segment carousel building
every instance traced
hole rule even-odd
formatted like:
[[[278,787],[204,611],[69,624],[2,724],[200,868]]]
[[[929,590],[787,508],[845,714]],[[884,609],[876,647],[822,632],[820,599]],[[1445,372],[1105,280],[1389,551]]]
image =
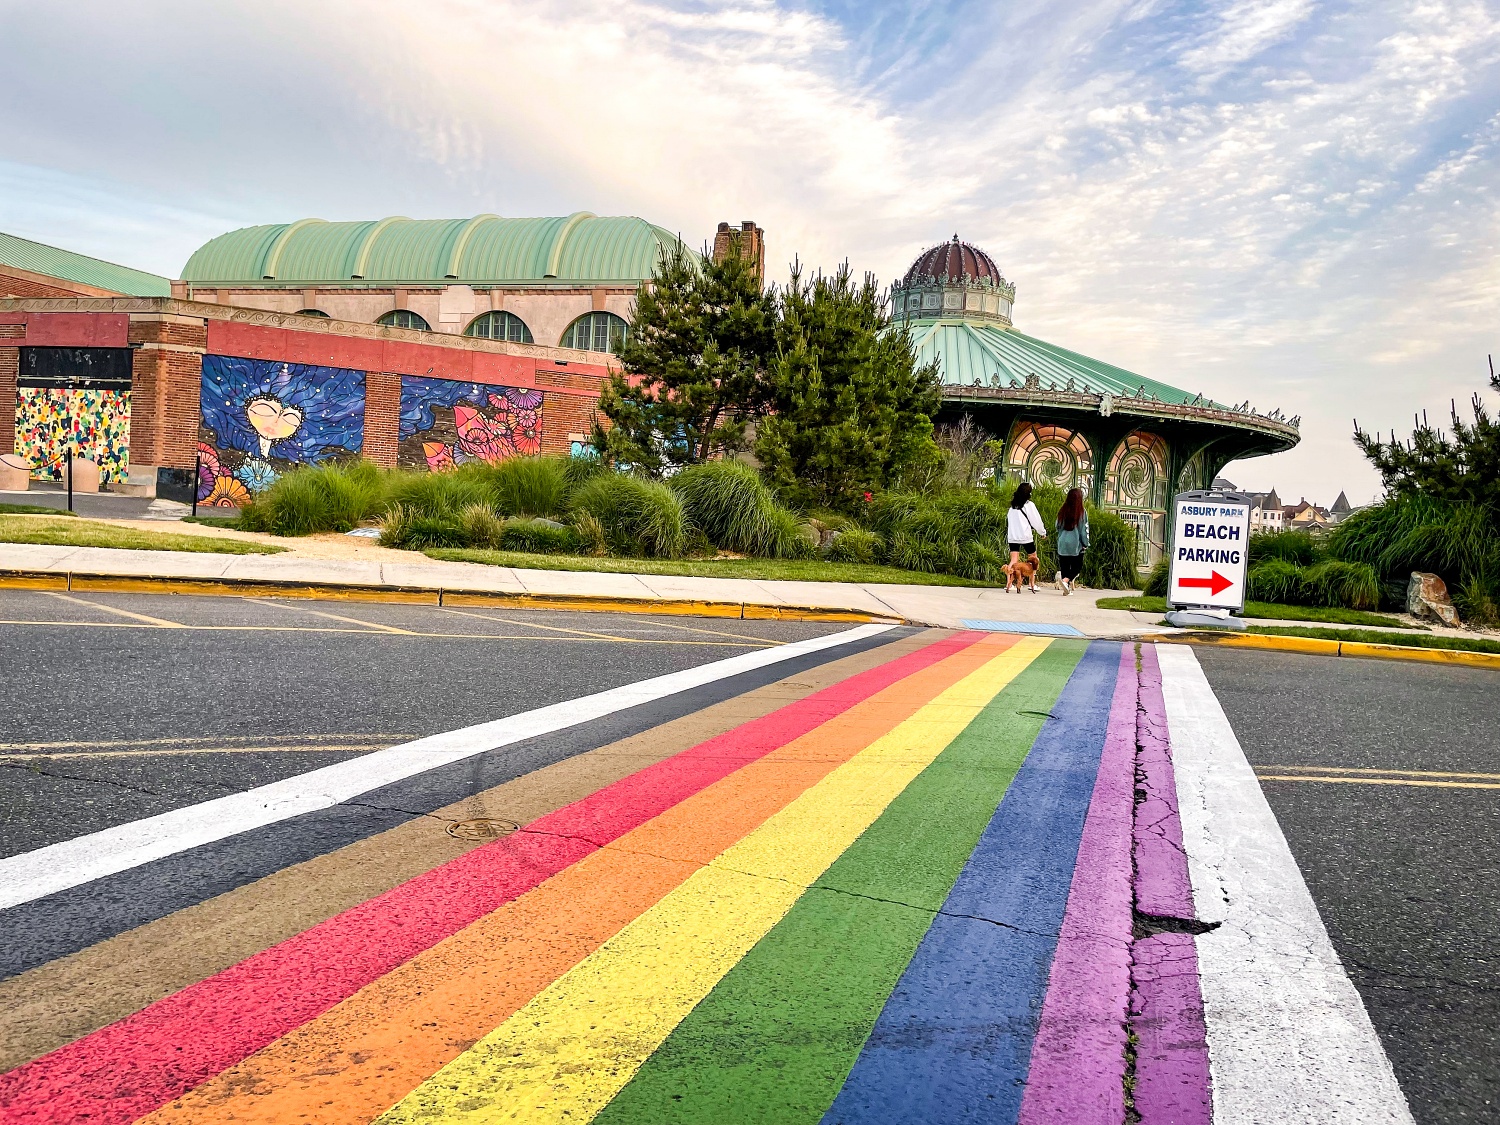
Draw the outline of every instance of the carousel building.
[[[1003,442],[1002,469],[1028,481],[1082,488],[1093,501],[1116,511],[1137,529],[1142,566],[1160,559],[1170,535],[1171,497],[1178,492],[1207,487],[1229,461],[1288,450],[1299,441],[1299,418],[1257,413],[1246,403],[1230,407],[1018,332],[1012,320],[1016,292],[987,253],[955,238],[923,252],[892,290],[893,313],[913,335],[919,362],[937,361],[943,385],[942,422],[968,415],[982,429]]]

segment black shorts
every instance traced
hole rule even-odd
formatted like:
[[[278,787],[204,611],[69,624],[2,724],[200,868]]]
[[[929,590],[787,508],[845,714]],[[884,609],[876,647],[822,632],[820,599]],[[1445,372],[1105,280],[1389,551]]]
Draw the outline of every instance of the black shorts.
[[[1058,562],[1059,571],[1062,577],[1071,581],[1077,578],[1081,570],[1083,555],[1058,555]]]
[[[1034,542],[1021,543],[1009,542],[1009,551],[1018,553],[1024,557],[1034,552],[1035,548]]]

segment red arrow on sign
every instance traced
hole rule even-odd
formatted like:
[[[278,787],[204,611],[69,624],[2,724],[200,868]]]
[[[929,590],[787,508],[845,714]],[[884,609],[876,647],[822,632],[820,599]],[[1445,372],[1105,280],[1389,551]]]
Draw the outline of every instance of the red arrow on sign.
[[[1215,570],[1210,578],[1179,578],[1177,585],[1184,588],[1207,588],[1212,596],[1216,596],[1234,583],[1231,579],[1227,578]]]

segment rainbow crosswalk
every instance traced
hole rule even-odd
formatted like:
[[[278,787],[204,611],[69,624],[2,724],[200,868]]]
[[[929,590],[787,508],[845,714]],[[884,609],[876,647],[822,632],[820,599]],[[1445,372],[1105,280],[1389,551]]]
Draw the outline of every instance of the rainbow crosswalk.
[[[862,653],[829,652],[804,686],[720,703],[719,733],[692,741],[671,722],[609,746],[580,746],[543,770],[477,795],[498,803],[545,789],[554,806],[512,834],[455,855],[389,831],[346,846],[342,861],[411,847],[431,865],[351,905],[335,908],[313,869],[276,873],[63,958],[105,992],[81,1033],[51,1045],[42,1031],[8,1028],[27,1056],[0,1080],[0,1121],[121,1124],[486,1122],[655,1125],[667,1123],[1124,1122],[1128,1085],[1142,1080],[1162,1120],[1209,1121],[1208,1051],[1201,993],[1174,980],[1168,1035],[1147,1036],[1147,1070],[1126,1082],[1126,1009],[1166,995],[1131,996],[1133,880],[1144,879],[1189,917],[1193,907],[1179,829],[1175,850],[1138,828],[1136,782],[1152,731],[1166,726],[1157,656],[1151,646],[973,633],[893,637]],[[189,981],[171,964],[132,970],[120,943],[183,939],[197,920],[234,954]],[[207,924],[276,927],[256,911],[280,907],[314,920],[248,952]],[[55,964],[14,977],[61,990]],[[1175,797],[1156,823],[1176,823]]]

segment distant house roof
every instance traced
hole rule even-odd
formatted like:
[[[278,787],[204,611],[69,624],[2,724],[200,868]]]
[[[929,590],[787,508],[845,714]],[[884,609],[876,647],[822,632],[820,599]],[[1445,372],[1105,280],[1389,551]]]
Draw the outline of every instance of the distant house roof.
[[[503,218],[493,215],[444,220],[416,220],[400,217],[351,222],[330,222],[316,218],[240,229],[218,236],[199,248],[184,266],[182,279],[197,286],[278,287],[306,284],[323,286],[412,283],[421,284],[579,283],[637,283],[652,277],[661,253],[677,244],[677,236],[638,217],[601,217],[580,211],[569,216],[544,218]]]
[[[0,265],[41,275],[73,282],[125,296],[166,297],[171,295],[170,281],[163,277],[0,232]]]
[[[1352,509],[1345,492],[1342,489],[1330,510],[1333,514],[1344,514],[1350,512]]]

